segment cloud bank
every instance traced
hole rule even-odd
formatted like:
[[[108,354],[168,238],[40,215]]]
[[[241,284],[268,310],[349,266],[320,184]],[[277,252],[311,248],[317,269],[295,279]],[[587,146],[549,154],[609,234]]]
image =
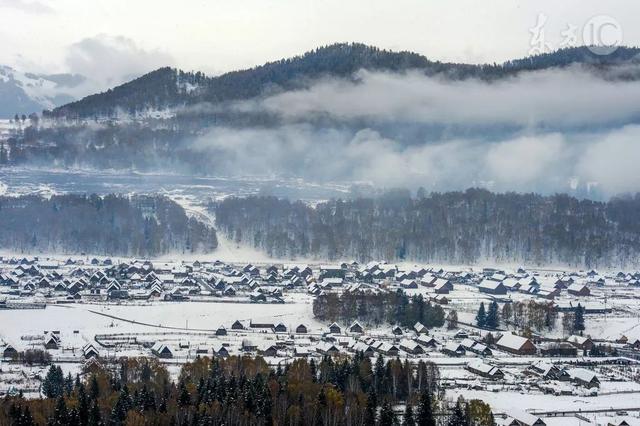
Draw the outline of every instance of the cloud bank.
[[[13,9],[18,10],[25,13],[37,15],[50,14],[55,12],[50,6],[45,3],[40,1],[18,0],[0,0],[0,8],[9,8]]]
[[[419,73],[395,74],[360,72],[355,83],[343,80],[324,80],[305,90],[288,92],[262,100],[256,107],[278,114],[285,118],[294,120],[315,115],[320,115],[349,120],[368,119],[390,122],[410,122],[468,126],[473,125],[562,126],[603,125],[640,117],[640,81],[610,80],[578,68],[532,72],[490,83],[473,79],[458,81],[424,76]]]
[[[526,136],[492,142],[462,139],[408,147],[367,128],[354,134],[343,130],[329,129],[320,132],[308,124],[283,125],[274,129],[245,129],[215,128],[196,142],[196,148],[220,160],[217,170],[230,174],[273,175],[287,174],[319,181],[343,181],[366,182],[381,187],[407,187],[415,189],[421,186],[433,191],[462,190],[472,186],[486,187],[498,191],[514,191],[547,193],[566,192],[597,198],[638,191],[640,187],[640,173],[636,170],[640,156],[640,126],[629,126],[603,134],[564,135],[555,133]]]
[[[73,44],[69,47],[66,55],[65,64],[68,71],[74,74],[79,74],[87,77],[87,83],[78,89],[76,95],[83,96],[108,89],[138,77],[148,72],[164,66],[170,66],[174,64],[174,59],[166,53],[156,50],[146,50],[136,44],[134,40],[124,37],[101,34],[93,37],[85,38]]]
[[[623,79],[614,71],[603,77],[579,68],[528,73],[493,83],[474,80],[452,81],[413,73],[395,74],[359,72],[354,81],[323,79],[307,88],[227,106],[237,111],[272,114],[280,118],[278,126],[239,128],[223,127],[213,128],[194,143],[195,148],[217,160],[217,169],[230,174],[286,174],[327,181],[363,181],[384,187],[401,186],[443,191],[482,186],[498,191],[569,192],[579,196],[605,198],[622,193],[640,191],[640,175],[637,165],[640,161],[640,82]],[[627,69],[621,76],[635,71]]]

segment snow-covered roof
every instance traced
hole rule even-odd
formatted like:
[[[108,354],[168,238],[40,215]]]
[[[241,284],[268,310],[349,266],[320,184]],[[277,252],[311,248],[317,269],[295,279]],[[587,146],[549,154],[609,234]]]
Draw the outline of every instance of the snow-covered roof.
[[[489,365],[478,359],[474,359],[467,364],[467,367],[482,373],[489,374],[495,374],[498,370],[496,367]]]
[[[574,343],[579,345],[583,345],[590,339],[587,337],[575,335],[573,335],[568,338],[567,339],[568,342]]]
[[[460,344],[456,342],[448,342],[443,349],[447,351],[453,352],[457,352],[461,348],[461,344]]]
[[[584,287],[585,289],[586,285],[579,283],[575,282],[568,286],[568,290],[571,291],[581,291]]]
[[[503,281],[503,285],[508,288],[515,288],[516,286],[520,286],[521,284],[517,279],[513,278],[508,278]]]
[[[462,340],[461,345],[466,348],[470,348],[473,347],[476,342],[473,340],[469,338],[466,338]]]
[[[435,286],[433,286],[437,289],[439,289],[449,284],[449,281],[445,279],[439,278],[438,278],[435,283]]]
[[[418,343],[415,342],[411,340],[405,339],[404,339],[400,341],[399,345],[404,348],[410,349],[411,350],[415,349],[419,346]]]
[[[526,338],[512,334],[506,333],[498,340],[497,344],[504,347],[515,350],[519,350],[528,340]]]
[[[524,425],[529,425],[544,424],[546,423],[540,423],[541,419],[538,417],[525,411],[520,410],[516,409],[511,409],[506,414],[510,417],[516,420]]]
[[[363,342],[358,342],[360,341],[356,342],[351,346],[351,349],[357,352],[364,352],[370,350],[371,348],[369,345]]]
[[[479,286],[480,288],[494,290],[498,288],[502,283],[502,282],[495,281],[493,280],[486,279],[481,282]]]
[[[589,383],[597,379],[596,372],[582,368],[574,368],[567,371],[571,378],[579,380],[586,383]]]

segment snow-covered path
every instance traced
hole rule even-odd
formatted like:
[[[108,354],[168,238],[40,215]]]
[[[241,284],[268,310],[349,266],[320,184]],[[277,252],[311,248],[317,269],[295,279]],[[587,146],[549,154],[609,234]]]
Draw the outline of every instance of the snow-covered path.
[[[231,262],[264,263],[274,261],[266,253],[244,245],[235,243],[229,239],[221,232],[217,232],[218,247],[210,255],[221,261]],[[195,199],[188,197],[171,197],[171,194],[164,194],[183,207],[187,215],[213,227],[217,230],[216,224],[215,215],[207,209],[206,205],[199,203]]]

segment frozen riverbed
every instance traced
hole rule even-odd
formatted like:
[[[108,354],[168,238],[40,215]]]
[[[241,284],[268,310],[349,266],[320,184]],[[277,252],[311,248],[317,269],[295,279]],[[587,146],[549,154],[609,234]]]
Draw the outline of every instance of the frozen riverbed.
[[[19,168],[0,168],[0,194],[12,195],[33,194],[49,195],[59,193],[118,194],[140,193],[144,194],[157,193],[173,196],[187,196],[202,199],[218,199],[232,194],[237,196],[260,194],[280,196],[311,201],[315,201],[343,196],[349,192],[349,184],[319,184],[302,180],[270,177],[245,177],[241,178],[225,177],[213,177],[167,174],[146,174],[133,172],[70,170],[50,170]]]

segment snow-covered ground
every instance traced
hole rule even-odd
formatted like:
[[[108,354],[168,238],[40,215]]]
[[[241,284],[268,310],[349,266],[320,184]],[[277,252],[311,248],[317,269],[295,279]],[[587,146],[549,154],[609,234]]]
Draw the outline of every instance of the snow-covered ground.
[[[10,120],[6,119],[0,119],[0,140],[9,136],[12,132],[14,128],[14,124]]]
[[[491,405],[493,413],[508,413],[518,410],[556,411],[561,412],[565,411],[596,410],[603,409],[612,410],[608,413],[590,414],[581,414],[586,420],[570,415],[559,417],[543,416],[545,423],[549,426],[585,426],[590,424],[607,425],[607,421],[612,420],[617,412],[638,407],[639,393],[603,395],[597,397],[561,396],[538,394],[532,394],[528,392],[504,391],[497,392],[455,389],[447,392],[446,396],[454,400],[461,396],[468,400],[473,399],[479,399]],[[638,412],[630,412],[638,421]]]
[[[0,337],[16,346],[20,346],[22,335],[42,335],[44,331],[61,330],[68,334],[75,331],[91,340],[95,334],[145,332],[163,332],[165,327],[183,328],[185,332],[201,330],[215,331],[221,324],[229,329],[235,320],[273,323],[282,322],[290,328],[304,322],[318,333],[323,325],[313,320],[311,300],[305,295],[287,304],[274,304],[174,302],[159,302],[143,304],[111,305],[74,304],[57,306],[51,304],[45,309],[21,310],[0,310]]]

